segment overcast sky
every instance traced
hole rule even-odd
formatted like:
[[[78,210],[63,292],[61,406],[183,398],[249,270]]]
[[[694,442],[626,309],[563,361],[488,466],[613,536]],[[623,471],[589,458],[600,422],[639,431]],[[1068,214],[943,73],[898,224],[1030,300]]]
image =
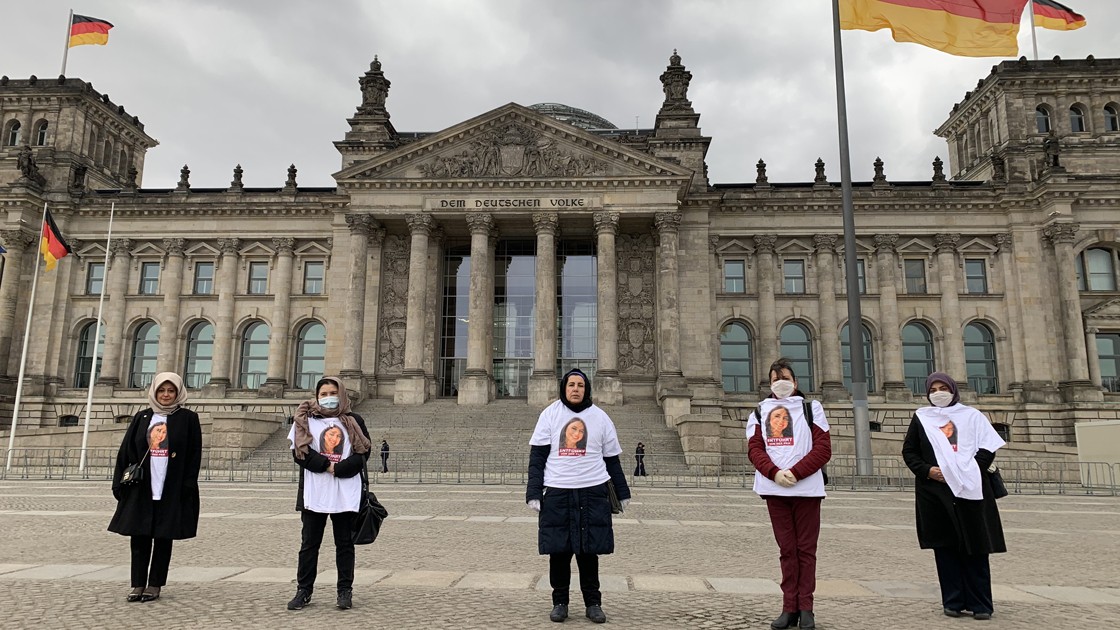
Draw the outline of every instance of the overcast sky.
[[[824,158],[830,180],[839,181],[830,3],[826,0],[549,0],[337,0],[314,2],[289,0],[77,1],[40,0],[0,3],[0,73],[12,78],[55,77],[60,73],[68,10],[113,22],[108,45],[71,48],[66,75],[84,79],[141,119],[160,145],[147,154],[144,187],[174,187],[182,164],[189,164],[194,187],[227,187],[234,164],[243,165],[245,186],[283,186],[289,163],[297,165],[301,186],[331,186],[341,160],[331,142],[342,139],[361,97],[357,82],[377,53],[392,84],[387,105],[397,131],[438,131],[507,103],[559,102],[594,112],[622,127],[651,127],[664,96],[658,79],[675,47],[693,76],[689,94],[704,134],[714,138],[707,159],[712,183],[753,182],[755,161],[766,159],[771,182],[812,181],[814,160]],[[928,180],[934,156],[946,157],[945,144],[932,133],[952,108],[1000,59],[955,57],[916,45],[893,43],[888,31],[843,33],[854,179],[870,181],[874,157],[882,156],[889,180]],[[1120,3],[1115,0],[1067,0],[1089,23],[1074,32],[1038,30],[1040,58],[1120,57]],[[1030,28],[1020,33],[1020,54],[1031,57]]]

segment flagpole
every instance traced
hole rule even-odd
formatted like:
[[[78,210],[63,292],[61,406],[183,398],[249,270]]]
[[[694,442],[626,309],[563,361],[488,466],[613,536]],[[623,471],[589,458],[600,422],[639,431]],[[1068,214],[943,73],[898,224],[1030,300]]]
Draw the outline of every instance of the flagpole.
[[[23,386],[29,340],[31,333],[39,267],[42,256],[41,251],[37,251],[35,267],[30,296],[19,371],[11,424],[6,465],[6,470],[11,470],[13,450]],[[41,250],[43,228],[46,224],[47,202],[44,202],[43,216],[39,228],[39,240]]]
[[[863,329],[858,279],[856,246],[847,118],[840,22],[839,0],[833,0],[834,53],[841,176],[847,305],[848,309],[848,336],[851,371],[851,378],[856,465],[856,476],[871,476],[873,472],[865,364],[864,359]]]
[[[79,472],[85,472],[87,460],[87,450],[91,411],[93,399],[95,376],[97,370],[99,342],[102,323],[102,316],[109,262],[112,228],[115,211],[115,201],[112,201],[106,243],[100,295],[94,334],[92,357],[88,387],[79,468]]]
[[[68,54],[71,33],[73,25],[73,10],[70,8],[66,32],[66,36],[63,60],[62,63],[61,75],[65,76]]]
[[[1032,43],[1033,49],[1033,60],[1038,62],[1038,47],[1037,43],[1034,6],[1034,0],[1029,0],[1028,8],[1029,6]]]

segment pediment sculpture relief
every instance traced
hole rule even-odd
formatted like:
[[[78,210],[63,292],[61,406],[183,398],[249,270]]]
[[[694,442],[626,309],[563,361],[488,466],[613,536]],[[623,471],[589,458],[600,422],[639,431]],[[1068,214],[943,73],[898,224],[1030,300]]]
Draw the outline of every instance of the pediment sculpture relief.
[[[601,175],[606,172],[606,161],[562,150],[554,140],[538,131],[517,123],[512,123],[498,129],[486,132],[457,154],[437,157],[419,167],[425,177],[438,178],[521,177],[581,177]]]

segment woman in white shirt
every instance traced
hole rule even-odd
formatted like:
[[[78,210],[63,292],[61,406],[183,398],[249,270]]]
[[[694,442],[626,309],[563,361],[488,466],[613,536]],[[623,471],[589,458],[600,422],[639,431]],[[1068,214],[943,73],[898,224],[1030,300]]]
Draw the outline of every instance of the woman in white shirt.
[[[293,424],[288,436],[295,461],[301,467],[296,508],[301,512],[302,530],[297,572],[297,593],[287,606],[288,610],[300,610],[310,603],[318,567],[318,558],[328,516],[332,523],[336,554],[337,580],[337,608],[344,609],[352,608],[352,591],[355,563],[355,550],[351,534],[361,497],[361,473],[370,454],[371,442],[363,417],[352,412],[345,385],[337,377],[323,377],[316,385],[316,397],[300,404],[293,416]]]

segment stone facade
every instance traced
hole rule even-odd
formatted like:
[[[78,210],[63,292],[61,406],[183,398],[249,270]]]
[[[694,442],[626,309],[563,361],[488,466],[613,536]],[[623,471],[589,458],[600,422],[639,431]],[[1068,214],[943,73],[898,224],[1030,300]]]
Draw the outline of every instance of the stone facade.
[[[174,190],[141,188],[145,150],[158,145],[136,118],[81,80],[0,80],[0,237],[6,250],[0,293],[0,415],[10,416],[35,266],[35,226],[46,202],[74,250],[53,272],[39,275],[20,425],[51,427],[83,410],[89,346],[102,282],[106,288],[102,366],[95,388],[96,422],[109,424],[126,414],[154,370],[188,372],[194,406],[211,411],[251,410],[284,415],[322,372],[339,373],[358,398],[409,407],[450,395],[463,405],[486,405],[500,394],[495,344],[497,249],[513,239],[535,250],[534,318],[526,333],[535,340],[522,395],[536,409],[557,394],[558,252],[573,239],[593,245],[595,254],[594,383],[597,400],[614,407],[656,402],[690,453],[741,450],[741,417],[764,392],[765,368],[779,354],[802,353],[803,384],[835,410],[839,435],[851,434],[846,411],[846,286],[839,189],[819,160],[813,182],[772,184],[760,159],[754,184],[711,184],[704,161],[709,143],[687,92],[692,76],[675,52],[660,78],[666,94],[653,129],[625,131],[567,124],[554,103],[540,109],[509,104],[433,134],[398,133],[390,122],[389,83],[377,59],[359,80],[362,99],[338,148],[342,166],[331,189],[299,187],[294,164],[274,188],[246,188],[239,164],[227,189],[192,189],[186,165]],[[884,434],[902,431],[920,398],[912,393],[923,366],[949,371],[1014,441],[1071,444],[1074,422],[1115,417],[1120,356],[1120,220],[1119,60],[1003,62],[955,107],[937,133],[948,141],[949,178],[939,157],[927,181],[891,182],[880,159],[871,181],[854,183],[859,273],[869,354],[872,421]],[[448,387],[447,309],[445,260],[453,251],[470,252],[464,354],[456,355],[454,391]],[[104,249],[110,208],[115,212],[112,242]]]

